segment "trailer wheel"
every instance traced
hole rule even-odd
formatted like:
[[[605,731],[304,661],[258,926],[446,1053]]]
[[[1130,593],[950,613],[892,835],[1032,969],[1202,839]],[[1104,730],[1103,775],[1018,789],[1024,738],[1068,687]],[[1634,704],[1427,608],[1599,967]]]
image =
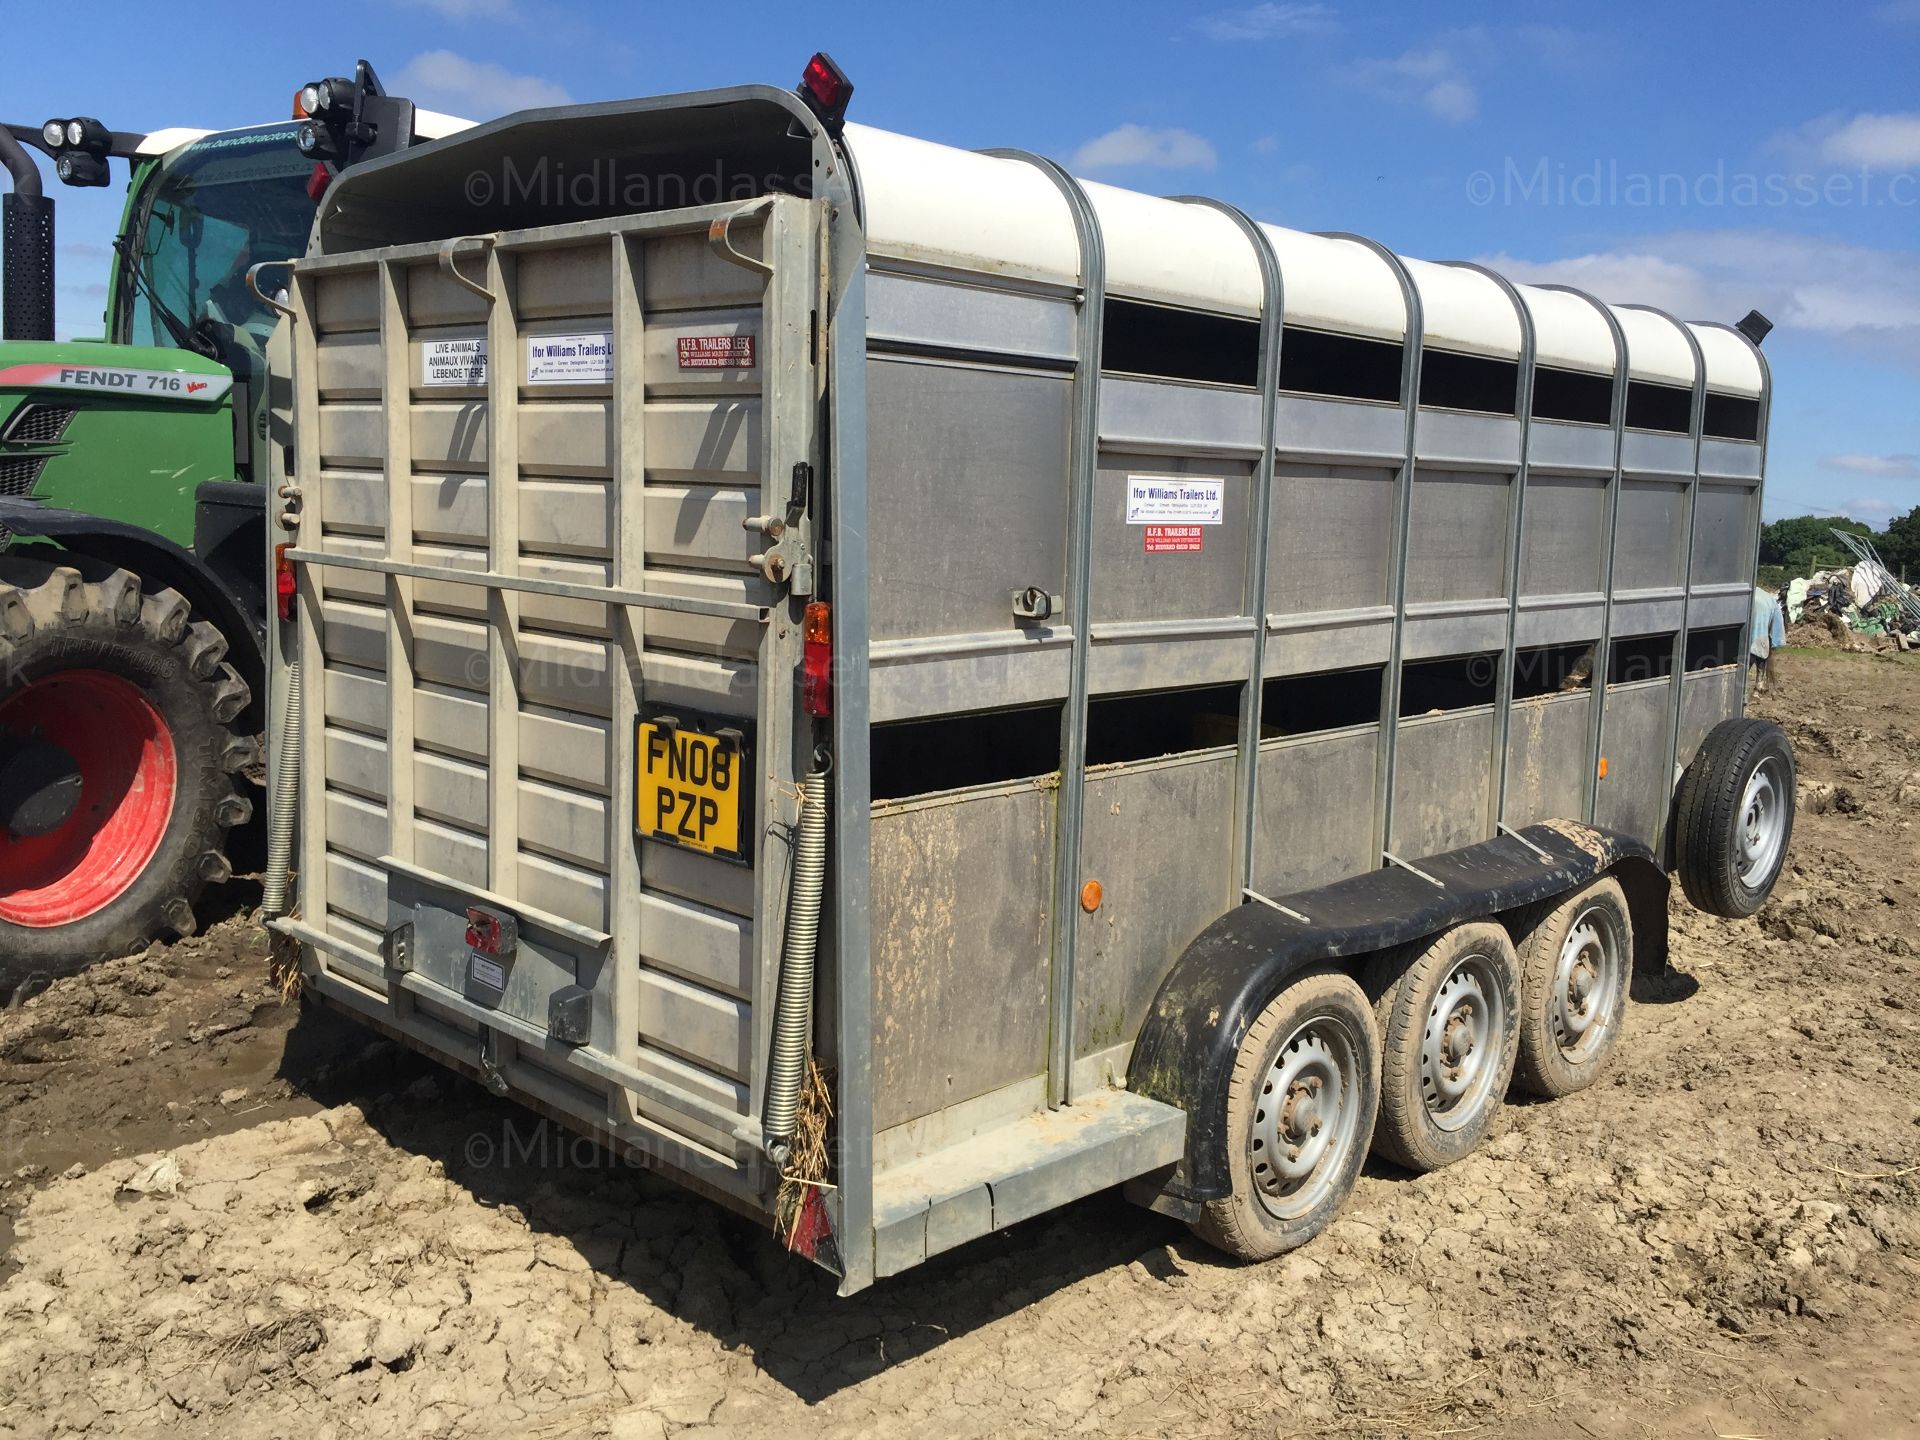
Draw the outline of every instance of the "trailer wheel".
[[[1602,878],[1549,908],[1533,924],[1525,926],[1517,947],[1522,969],[1523,1013],[1515,1081],[1525,1091],[1548,1099],[1568,1095],[1592,1085],[1617,1042],[1623,1025],[1633,963],[1632,925],[1624,893],[1616,879]]]
[[[1677,797],[1675,859],[1685,893],[1694,907],[1727,918],[1745,918],[1757,912],[1765,902],[1784,863],[1794,821],[1796,774],[1790,742],[1777,725],[1750,717],[1724,720],[1709,733],[1682,779]]]
[[[1347,1199],[1366,1156],[1377,1107],[1381,1061],[1373,1014],[1359,985],[1348,975],[1331,970],[1311,972],[1285,987],[1253,1023],[1240,1044],[1225,1103],[1232,1195],[1208,1203],[1192,1228],[1201,1239],[1241,1259],[1262,1260],[1303,1245],[1323,1230]]]
[[[1428,1172],[1463,1158],[1481,1143],[1498,1110],[1511,1077],[1519,1041],[1520,968],[1508,933],[1498,924],[1475,922],[1455,926],[1424,946],[1409,946],[1378,956],[1366,969],[1367,992],[1374,997],[1383,1050],[1380,1120],[1372,1140],[1374,1152],[1413,1171]]]
[[[192,904],[209,881],[226,878],[225,832],[248,818],[252,807],[235,782],[258,758],[258,743],[227,728],[249,703],[250,689],[225,659],[226,640],[212,625],[192,619],[187,601],[171,589],[145,594],[133,573],[62,552],[12,553],[0,560],[0,998],[16,989],[140,947],[163,933],[192,933]]]

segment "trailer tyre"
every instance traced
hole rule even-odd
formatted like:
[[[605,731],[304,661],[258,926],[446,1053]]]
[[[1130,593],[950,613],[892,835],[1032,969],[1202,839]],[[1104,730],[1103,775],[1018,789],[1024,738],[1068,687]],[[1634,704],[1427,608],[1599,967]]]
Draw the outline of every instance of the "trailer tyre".
[[[225,833],[252,813],[239,779],[259,764],[258,741],[228,728],[251,701],[250,689],[226,659],[227,641],[213,625],[193,619],[188,603],[171,588],[144,594],[134,573],[82,557],[37,547],[0,557],[0,997],[141,946],[164,933],[192,934],[194,902],[208,883],[229,878]]]
[[[1685,893],[1694,907],[1729,919],[1750,917],[1763,906],[1780,872],[1791,837],[1795,810],[1796,770],[1790,743],[1777,725],[1750,717],[1724,720],[1709,733],[1682,778],[1676,800],[1675,859]]]
[[[1407,946],[1378,956],[1368,965],[1365,980],[1382,1038],[1381,1115],[1373,1137],[1374,1152],[1416,1173],[1435,1170],[1463,1158],[1480,1144],[1495,1118],[1512,1074],[1519,1043],[1520,971],[1512,943],[1503,927],[1485,921],[1456,925],[1428,943]]]
[[[1521,924],[1516,948],[1522,968],[1523,1010],[1515,1082],[1521,1090],[1545,1098],[1559,1098],[1591,1086],[1616,1046],[1623,1026],[1633,964],[1632,924],[1624,892],[1616,879],[1604,878],[1547,907],[1533,920]]]
[[[1207,1203],[1192,1229],[1204,1241],[1243,1260],[1263,1260],[1300,1246],[1319,1234],[1343,1205],[1365,1160],[1378,1106],[1380,1058],[1373,1013],[1360,986],[1344,972],[1312,971],[1285,987],[1252,1024],[1239,1047],[1225,1102],[1232,1195]]]

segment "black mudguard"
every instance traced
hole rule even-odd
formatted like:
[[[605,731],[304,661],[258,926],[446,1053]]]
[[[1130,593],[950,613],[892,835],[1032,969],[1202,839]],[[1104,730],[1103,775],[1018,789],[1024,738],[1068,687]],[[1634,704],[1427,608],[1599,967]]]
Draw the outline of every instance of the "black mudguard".
[[[141,576],[147,587],[170,587],[178,591],[201,617],[213,624],[228,639],[229,661],[252,691],[253,700],[246,714],[252,722],[240,728],[262,729],[264,723],[266,686],[265,681],[264,614],[251,614],[236,590],[197,555],[154,532],[127,523],[45,506],[26,498],[0,497],[0,527],[20,537],[54,540],[61,548],[98,559]]]
[[[1225,1121],[1227,1088],[1239,1046],[1250,1025],[1293,976],[1311,968],[1367,955],[1436,933],[1456,923],[1505,915],[1569,891],[1608,871],[1622,882],[1633,916],[1637,968],[1665,967],[1667,878],[1644,843],[1621,834],[1573,822],[1555,821],[1413,862],[1431,881],[1408,869],[1391,867],[1276,899],[1303,920],[1251,900],[1213,923],[1188,946],[1162,985],[1132,1052],[1128,1084],[1133,1091],[1184,1109],[1188,1115],[1186,1154],[1163,1192],[1177,1202],[1199,1203],[1230,1194]]]

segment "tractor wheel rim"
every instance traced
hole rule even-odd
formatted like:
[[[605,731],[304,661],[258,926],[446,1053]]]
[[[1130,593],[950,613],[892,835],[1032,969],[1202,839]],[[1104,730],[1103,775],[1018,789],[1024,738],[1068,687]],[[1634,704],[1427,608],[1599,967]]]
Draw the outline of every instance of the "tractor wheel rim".
[[[1553,983],[1548,998],[1547,1021],[1556,1046],[1568,1062],[1581,1063],[1605,1047],[1625,981],[1621,937],[1610,915],[1595,907],[1576,916],[1557,955]]]
[[[1508,1029],[1505,997],[1489,955],[1473,954],[1462,957],[1437,986],[1422,1034],[1419,1074],[1422,1097],[1429,1119],[1439,1130],[1454,1131],[1474,1122],[1500,1078],[1504,1034]]]
[[[168,829],[178,795],[177,757],[170,727],[139,686],[120,676],[96,670],[67,670],[39,678],[0,702],[0,736],[53,739],[72,756],[83,779],[80,800],[68,820],[45,835],[22,837],[0,833],[0,921],[28,928],[49,928],[82,919],[105,908],[128,890],[151,863]]]
[[[1268,1212],[1284,1222],[1311,1212],[1335,1186],[1356,1141],[1361,1122],[1359,1049],[1343,1021],[1322,1014],[1299,1026],[1278,1049],[1256,1099],[1247,1159],[1257,1198]]]
[[[1749,889],[1758,889],[1770,879],[1783,847],[1785,830],[1785,788],[1776,772],[1778,763],[1769,757],[1756,766],[1745,787],[1738,820],[1736,868],[1741,883]]]

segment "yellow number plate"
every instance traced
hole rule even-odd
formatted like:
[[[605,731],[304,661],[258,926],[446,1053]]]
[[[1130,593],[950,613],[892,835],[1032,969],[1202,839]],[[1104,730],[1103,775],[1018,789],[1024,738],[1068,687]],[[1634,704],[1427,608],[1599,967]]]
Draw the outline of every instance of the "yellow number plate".
[[[743,794],[747,787],[743,752],[737,736],[714,735],[653,720],[640,720],[636,732],[636,828],[642,836],[704,853],[744,860],[742,837]]]

